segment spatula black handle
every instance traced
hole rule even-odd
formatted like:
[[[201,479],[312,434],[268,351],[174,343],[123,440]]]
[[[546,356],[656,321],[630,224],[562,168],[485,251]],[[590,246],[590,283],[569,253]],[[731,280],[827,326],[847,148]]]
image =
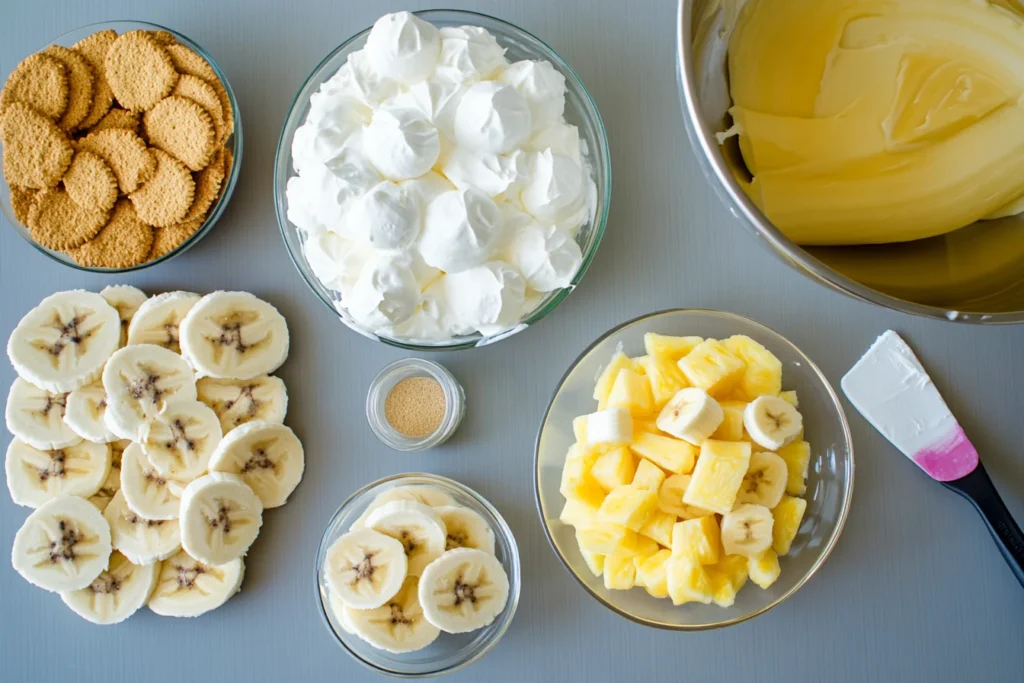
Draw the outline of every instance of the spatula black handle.
[[[1017,580],[1024,586],[1024,533],[1012,517],[981,463],[979,463],[975,470],[961,479],[942,483],[948,488],[958,493],[971,502],[984,519],[1003,556]]]

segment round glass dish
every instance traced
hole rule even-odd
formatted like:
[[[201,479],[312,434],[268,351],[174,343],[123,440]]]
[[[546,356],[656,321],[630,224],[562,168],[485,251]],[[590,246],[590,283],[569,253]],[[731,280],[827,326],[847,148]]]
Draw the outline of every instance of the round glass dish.
[[[581,228],[577,237],[583,256],[582,264],[568,287],[549,293],[514,327],[489,336],[477,334],[434,342],[405,340],[379,335],[357,323],[339,306],[339,295],[323,285],[310,267],[302,248],[306,236],[287,220],[286,184],[292,173],[291,145],[294,132],[305,120],[308,113],[310,96],[346,62],[350,54],[364,47],[369,28],[348,39],[326,57],[305,81],[295,97],[278,142],[274,173],[276,213],[280,229],[291,259],[312,291],[348,327],[370,338],[401,348],[418,351],[466,349],[493,343],[519,332],[547,316],[581,281],[595,255],[606,226],[611,198],[611,176],[610,153],[605,127],[595,104],[578,75],[558,54],[538,38],[514,25],[488,15],[459,10],[427,10],[414,14],[438,27],[469,25],[482,27],[494,34],[501,46],[507,48],[506,56],[513,61],[524,59],[547,60],[566,78],[565,120],[579,128],[581,140],[586,142],[592,174],[597,190],[596,210],[593,219]]]
[[[367,418],[372,430],[381,441],[393,449],[407,452],[422,451],[441,444],[448,440],[458,428],[465,414],[465,393],[461,385],[447,369],[437,363],[415,358],[408,358],[391,363],[380,371],[370,384],[366,405]],[[445,416],[435,431],[423,437],[409,437],[394,428],[385,416],[385,402],[391,390],[402,380],[416,377],[429,377],[438,382],[444,392]]]
[[[508,628],[517,609],[521,584],[519,552],[512,532],[500,514],[489,502],[474,491],[455,481],[432,474],[411,473],[396,475],[378,480],[355,492],[335,513],[328,524],[318,550],[316,564],[316,600],[325,623],[341,647],[361,663],[377,672],[404,678],[418,678],[435,676],[456,671],[478,660],[494,647]],[[358,520],[377,496],[392,489],[407,486],[425,486],[434,488],[454,499],[456,504],[469,508],[483,516],[494,532],[496,555],[508,575],[509,594],[505,609],[491,624],[481,630],[460,634],[442,633],[430,646],[417,652],[396,654],[374,648],[356,636],[345,631],[331,607],[329,589],[323,569],[326,554],[332,544]]]
[[[114,30],[119,34],[133,30],[166,31],[172,34],[178,42],[197,53],[210,65],[225,88],[233,113],[234,131],[226,144],[233,158],[230,174],[225,178],[221,195],[208,212],[206,220],[193,235],[174,250],[157,259],[127,268],[86,267],[78,264],[68,255],[58,251],[48,249],[36,243],[32,238],[29,230],[15,219],[11,203],[10,190],[6,182],[0,181],[0,206],[9,223],[36,249],[54,260],[78,270],[101,273],[120,273],[140,270],[163,263],[185,252],[204,238],[221,217],[233,194],[241,167],[243,148],[242,124],[238,103],[226,75],[209,53],[185,35],[163,26],[145,22],[127,20],[103,22],[87,25],[66,33],[50,44],[68,47],[88,36],[101,30]]]
[[[837,541],[845,523],[852,498],[854,475],[852,439],[842,405],[825,377],[809,358],[785,338],[760,324],[734,314],[701,310],[672,310],[653,313],[625,323],[607,332],[582,353],[564,376],[549,405],[537,438],[535,462],[535,492],[538,509],[549,542],[562,563],[591,596],[619,615],[644,625],[673,630],[702,630],[732,625],[754,617],[782,603],[804,585],[826,560]],[[809,505],[790,553],[780,559],[782,573],[777,582],[765,591],[750,583],[738,592],[734,605],[728,608],[693,603],[675,607],[670,600],[653,598],[641,589],[609,591],[588,569],[575,542],[574,529],[558,520],[565,499],[559,492],[562,468],[568,448],[574,442],[572,418],[597,410],[592,396],[595,378],[617,349],[635,357],[644,354],[643,335],[648,332],[721,338],[743,333],[762,344],[782,361],[784,389],[797,390],[807,438],[813,449],[805,497]]]

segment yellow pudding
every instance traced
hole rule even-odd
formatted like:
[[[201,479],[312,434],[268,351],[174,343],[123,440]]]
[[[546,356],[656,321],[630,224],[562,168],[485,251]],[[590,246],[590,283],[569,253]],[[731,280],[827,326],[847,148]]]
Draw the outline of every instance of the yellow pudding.
[[[946,234],[979,220],[1024,212],[1024,9],[1018,0],[751,0],[744,6],[728,44],[733,126],[726,136],[735,135],[752,178],[742,186],[755,203],[789,238],[802,245],[839,245],[905,242]]]

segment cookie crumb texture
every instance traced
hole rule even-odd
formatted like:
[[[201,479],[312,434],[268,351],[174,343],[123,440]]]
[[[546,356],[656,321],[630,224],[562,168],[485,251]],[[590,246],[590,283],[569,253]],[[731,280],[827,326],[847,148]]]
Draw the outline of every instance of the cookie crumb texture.
[[[423,438],[433,433],[441,426],[447,412],[447,404],[442,386],[434,379],[429,377],[411,377],[399,381],[391,390],[385,399],[384,408],[385,419],[396,431],[409,438]]]
[[[53,45],[24,59],[12,72],[0,92],[0,139],[3,143],[3,174],[9,187],[14,215],[41,247],[65,252],[82,266],[98,268],[131,268],[169,255],[198,232],[224,193],[233,162],[229,143],[234,130],[234,114],[227,91],[211,64],[167,31],[130,31],[120,35],[109,28],[92,34],[70,46]]]

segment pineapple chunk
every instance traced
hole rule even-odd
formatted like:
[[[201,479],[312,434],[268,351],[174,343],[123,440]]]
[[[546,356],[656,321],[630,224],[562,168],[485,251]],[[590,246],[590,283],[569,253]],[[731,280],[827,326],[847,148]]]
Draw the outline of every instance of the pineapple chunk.
[[[654,410],[654,402],[651,385],[646,376],[625,368],[620,370],[609,394],[607,401],[607,408],[626,408],[635,416],[641,416],[650,415]]]
[[[774,550],[768,549],[763,554],[758,557],[749,559],[748,566],[750,580],[763,589],[769,588],[780,576],[781,570],[777,554]]]
[[[723,421],[716,431],[712,434],[712,439],[727,441],[738,441],[749,440],[746,434],[743,423],[743,413],[748,403],[741,401],[720,401],[719,403],[724,415]]]
[[[709,567],[704,567],[707,573],[710,581],[713,602],[720,607],[729,607],[734,604],[738,589],[727,574],[717,571]]]
[[[661,435],[645,432],[641,432],[634,435],[634,440],[630,447],[633,452],[642,457],[646,458],[663,469],[676,474],[684,474],[692,471],[698,451],[696,447],[684,441]]]
[[[638,536],[633,555],[641,558],[651,556],[661,549],[660,545],[655,541],[647,537],[641,535]]]
[[[691,352],[678,361],[678,365],[687,379],[692,385],[703,389],[715,397],[725,396],[738,382],[745,371],[745,363],[731,354],[720,341],[709,339],[696,346]]]
[[[782,365],[778,358],[759,343],[745,335],[737,335],[725,340],[723,344],[730,353],[744,362],[746,367],[739,381],[737,388],[740,394],[747,400],[753,400],[763,395],[777,396],[781,391],[782,379]]]
[[[588,415],[582,415],[575,418],[572,423],[574,435],[577,444],[588,444],[587,431]]]
[[[788,553],[797,534],[807,507],[807,501],[803,499],[784,495],[779,503],[772,511],[774,520],[773,527],[773,548],[777,555],[782,556]]]
[[[597,522],[597,516],[598,508],[577,500],[567,499],[559,518],[559,520],[565,524],[577,527],[593,524]]]
[[[605,498],[598,511],[598,521],[623,526],[635,532],[639,532],[653,512],[657,510],[657,497],[656,492],[646,489],[630,485],[625,485],[613,489]]]
[[[698,337],[668,337],[648,332],[644,338],[645,347],[647,351],[646,373],[650,381],[656,407],[659,411],[678,391],[690,385],[678,365],[678,361],[703,340]]]
[[[605,453],[597,458],[590,470],[591,476],[605,489],[609,491],[628,484],[632,481],[636,471],[636,463],[634,457],[628,448],[620,447]]]
[[[715,513],[724,514],[732,510],[737,495],[749,465],[752,447],[746,442],[727,442],[708,439],[702,445],[700,455],[691,480],[683,497],[684,503],[706,509]]]
[[[580,549],[581,555],[590,570],[595,577],[602,576],[604,569],[606,556],[589,552],[581,548]]]
[[[687,555],[693,556],[703,565],[715,564],[720,559],[721,537],[719,523],[713,514],[702,518],[682,521],[675,524],[673,528],[671,549],[674,556]]]
[[[577,541],[581,549],[596,554],[607,555],[620,548],[633,551],[636,547],[638,537],[636,533],[620,525],[597,523],[577,529]]]
[[[677,362],[692,351],[698,345],[704,341],[701,337],[691,336],[680,337],[676,336],[667,336],[654,333],[646,333],[644,337],[644,345],[649,356],[661,356]]]
[[[653,540],[662,546],[669,547],[672,542],[672,529],[677,520],[677,516],[656,510],[648,519],[647,523],[643,526],[639,532],[642,536]]]
[[[633,561],[633,552],[625,549],[617,549],[605,557],[603,574],[604,578],[604,586],[609,590],[627,590],[635,586],[636,580],[636,568]]]
[[[633,557],[636,571],[636,586],[643,586],[650,595],[657,598],[668,598],[667,569],[666,564],[671,556],[671,551],[664,549],[648,557]]]
[[[707,569],[728,577],[735,590],[738,591],[744,586],[748,579],[749,573],[749,560],[745,556],[735,555],[723,555],[717,563],[708,567]]]
[[[777,454],[786,462],[788,475],[787,480],[786,493],[793,495],[803,495],[806,491],[806,480],[808,473],[811,453],[809,442],[798,440],[777,450]]]
[[[579,443],[571,445],[566,456],[566,461],[575,460],[580,460],[586,463],[586,468],[592,466],[599,454],[597,450]]]
[[[589,464],[586,458],[568,458],[564,466],[560,488],[560,492],[568,500],[576,500],[583,504],[599,508],[605,498],[605,491],[601,486],[589,473]]]
[[[694,506],[686,505],[682,499],[692,479],[692,475],[673,475],[664,481],[659,491],[659,509],[665,512],[669,512],[684,519],[693,519],[715,514],[710,511]]]
[[[602,410],[606,408],[609,395],[620,370],[626,368],[633,369],[633,361],[620,351],[613,355],[609,363],[601,373],[596,383],[593,395],[593,398],[598,401],[598,410]]]
[[[666,476],[663,470],[646,459],[641,459],[639,463],[631,484],[636,487],[648,489],[654,491],[658,491]]]
[[[697,602],[708,604],[713,600],[712,588],[708,574],[696,559],[690,556],[678,556],[674,555],[666,561],[667,583],[668,591],[674,605],[680,605],[691,602]]]
[[[791,404],[793,407],[798,408],[799,404],[798,396],[796,391],[791,390],[789,391],[784,391],[780,392],[779,397]]]
[[[649,361],[649,357],[645,355],[636,357],[630,359],[631,363],[631,369],[635,372],[641,375],[646,375]]]

